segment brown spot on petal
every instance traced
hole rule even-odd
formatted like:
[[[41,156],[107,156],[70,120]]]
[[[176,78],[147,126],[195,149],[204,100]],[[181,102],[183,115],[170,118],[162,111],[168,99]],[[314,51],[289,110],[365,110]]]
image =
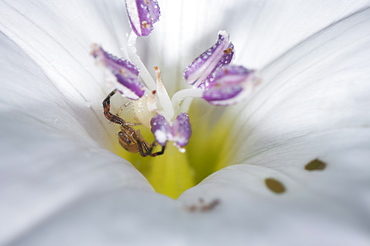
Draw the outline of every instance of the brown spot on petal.
[[[196,205],[192,205],[187,208],[190,212],[195,212],[197,210],[197,206]]]
[[[266,178],[265,180],[265,184],[269,190],[275,193],[281,194],[279,193],[284,193],[286,190],[285,186],[279,181],[273,178]]]
[[[208,204],[205,204],[200,207],[200,211],[202,212],[206,212],[212,210],[218,205],[219,205],[220,201],[219,199],[216,199],[214,200]]]
[[[207,203],[201,198],[199,198],[199,202],[198,204],[194,204],[190,206],[187,207],[187,210],[191,212],[208,212],[212,210],[218,205],[220,204],[220,200],[219,199],[215,199],[208,203]]]
[[[324,170],[326,166],[326,165],[327,164],[322,161],[318,159],[316,159],[312,161],[305,165],[305,169],[309,171],[322,170]]]
[[[230,47],[228,48],[224,50],[223,49],[223,53],[227,54],[231,54],[233,51],[234,50]]]

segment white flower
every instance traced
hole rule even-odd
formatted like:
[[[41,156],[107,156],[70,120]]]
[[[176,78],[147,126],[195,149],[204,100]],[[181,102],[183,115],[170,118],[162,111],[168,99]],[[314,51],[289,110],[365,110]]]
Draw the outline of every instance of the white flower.
[[[264,81],[249,101],[224,110],[214,109],[203,116],[210,121],[218,117],[227,118],[230,137],[220,148],[223,160],[233,165],[217,172],[200,184],[188,190],[176,200],[157,194],[146,180],[131,164],[112,153],[117,146],[116,131],[103,117],[101,102],[109,92],[104,85],[104,78],[89,54],[89,44],[98,42],[113,53],[128,56],[122,48],[130,31],[123,1],[4,1],[0,3],[1,52],[2,56],[0,71],[2,82],[0,113],[1,150],[0,169],[0,245],[246,245],[370,245],[370,195],[370,96],[370,10],[368,1],[293,1],[280,2],[240,1],[221,1],[216,4],[205,1],[160,1],[162,15],[149,39],[138,44],[137,49],[148,67],[159,66],[162,70],[162,78],[171,94],[180,84],[165,81],[179,81],[184,67],[214,41],[214,34],[223,29],[229,32],[237,49],[236,63],[259,69]],[[309,171],[307,164],[314,160],[325,169]],[[205,144],[199,158],[207,153]],[[148,41],[155,49],[148,48]]]

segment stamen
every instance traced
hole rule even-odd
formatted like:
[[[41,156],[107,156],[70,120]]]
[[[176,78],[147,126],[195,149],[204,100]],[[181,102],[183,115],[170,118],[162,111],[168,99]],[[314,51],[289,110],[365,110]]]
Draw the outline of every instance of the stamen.
[[[214,75],[214,85],[204,92],[203,98],[210,103],[216,105],[231,105],[239,102],[248,97],[256,85],[260,84],[260,79],[256,74],[254,70],[249,70],[242,66],[228,65],[217,70]]]
[[[190,98],[190,100],[193,98],[198,97],[202,97],[204,93],[204,90],[202,89],[194,88],[190,88],[188,89],[184,89],[179,91],[174,94],[171,100],[174,111],[177,112],[180,110],[180,105],[185,98]],[[181,111],[187,112],[189,109],[191,102],[189,102],[185,105],[181,105]]]
[[[153,24],[159,20],[160,12],[159,6],[156,0],[125,0],[128,17],[129,17],[129,21],[133,31],[135,32],[137,36],[148,36],[152,32],[153,28]]]
[[[93,44],[91,54],[97,61],[99,63],[110,70],[112,74],[116,77],[116,81],[115,81],[114,85],[122,94],[124,96],[133,100],[137,100],[144,95],[144,86],[138,79],[139,71],[137,67],[133,64],[127,60],[120,59],[110,54],[97,44]]]
[[[168,122],[163,115],[159,114],[153,117],[150,123],[152,127],[151,130],[154,135],[157,142],[162,146],[166,145],[167,141],[172,141],[177,148],[178,148],[180,152],[185,152],[184,147],[188,144],[192,131],[188,115],[187,113],[180,113],[176,118],[171,126]]]
[[[172,139],[169,140],[176,142],[175,143],[178,148],[182,148],[188,144],[189,140],[190,137],[192,133],[191,126],[189,120],[188,114],[186,113],[180,113],[176,118],[172,126]],[[185,152],[184,148],[182,151]]]
[[[230,65],[234,54],[234,47],[229,39],[229,35],[224,31],[220,31],[218,37],[216,44],[214,45],[195,59],[184,71],[184,77],[188,84],[192,84],[194,88],[202,89],[202,91],[196,91],[186,90],[175,94],[172,100],[175,110],[178,110],[180,102],[186,97],[201,97],[210,103],[216,105],[229,105],[237,103],[247,97],[255,86],[260,82],[260,80],[255,73],[254,70],[249,70],[242,66],[238,66]],[[189,104],[184,104],[184,107],[189,106]]]
[[[162,82],[161,77],[160,70],[158,67],[154,67],[156,74],[157,89],[156,91],[157,97],[161,108],[157,111],[161,114],[169,121],[171,121],[174,115],[174,109],[173,109],[171,101],[167,92]]]
[[[151,130],[154,135],[157,142],[162,146],[164,146],[169,138],[170,132],[170,127],[169,123],[165,118],[165,117],[159,114],[158,114],[151,119]]]
[[[199,56],[188,66],[186,68],[184,72],[184,78],[186,79],[187,83],[199,88],[205,89],[212,85],[212,74],[216,69],[229,64],[232,60],[234,52],[234,48],[233,44],[229,41],[229,35],[224,31],[219,31],[218,38],[216,44],[204,52]]]
[[[128,48],[127,52],[130,59],[140,70],[140,76],[144,82],[145,84],[149,89],[151,91],[155,90],[156,86],[155,82],[146,67],[143,63],[140,58],[136,53],[137,51],[135,46],[137,37],[134,32],[131,32],[131,33],[128,40]]]

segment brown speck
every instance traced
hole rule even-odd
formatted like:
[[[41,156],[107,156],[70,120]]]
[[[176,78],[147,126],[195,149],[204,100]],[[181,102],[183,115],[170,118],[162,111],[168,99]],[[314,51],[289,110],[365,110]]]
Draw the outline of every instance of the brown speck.
[[[156,94],[156,90],[153,90],[152,93],[154,96]]]
[[[275,193],[276,193],[280,194],[285,192],[286,190],[285,186],[279,181],[273,178],[266,178],[265,180],[265,184],[269,190]]]
[[[194,204],[188,207],[187,208],[188,211],[193,212],[199,211],[202,212],[207,212],[213,210],[216,206],[220,204],[220,200],[219,199],[215,199],[213,200],[209,203],[205,203],[205,201],[201,198],[199,198],[199,204]]]
[[[119,70],[119,73],[124,76],[126,76],[126,71],[124,69],[120,69],[122,70]]]
[[[231,47],[228,48],[223,51],[223,53],[227,54],[231,54],[233,50]]]
[[[142,21],[142,27],[144,28],[148,28],[149,29],[150,28],[150,24],[148,23],[146,22],[148,21]]]
[[[192,205],[187,208],[190,212],[195,212],[197,210],[197,206],[196,205]]]
[[[200,207],[200,211],[205,212],[212,210],[220,203],[220,200],[218,199],[216,199],[211,202],[212,203],[206,204]]]
[[[307,164],[305,165],[305,169],[309,171],[322,170],[324,170],[326,167],[326,163],[325,163],[322,161],[318,159],[314,159],[316,160],[313,160]]]

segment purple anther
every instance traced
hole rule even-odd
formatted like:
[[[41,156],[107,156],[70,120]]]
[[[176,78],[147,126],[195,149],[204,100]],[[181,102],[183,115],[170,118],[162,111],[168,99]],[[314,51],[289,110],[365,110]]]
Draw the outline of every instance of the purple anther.
[[[143,84],[135,78],[128,77],[124,76],[120,73],[115,72],[117,71],[112,71],[112,72],[115,76],[117,80],[123,87],[117,87],[117,88],[121,93],[123,95],[129,98],[129,99],[136,100],[142,97],[145,93]]]
[[[175,142],[176,146],[183,147],[187,145],[192,132],[191,127],[188,116],[188,114],[184,113],[180,113],[176,118],[171,127],[169,123],[162,115],[158,114],[151,119],[151,126],[152,126],[151,130],[154,135],[156,140],[161,146],[165,145],[167,141]]]
[[[254,70],[249,70],[242,66],[229,65],[218,69],[214,74],[214,82],[211,87],[204,91],[203,98],[210,103],[216,105],[229,105],[237,103],[246,98],[254,87],[259,81],[255,74]]]
[[[126,0],[125,2],[130,24],[133,30],[137,36],[148,36],[152,32],[153,28],[153,24],[159,20],[160,14],[160,9],[157,0]]]
[[[133,64],[127,60],[121,59],[103,50],[103,48],[96,44],[93,44],[91,53],[97,61],[110,70],[117,80],[116,88],[122,93],[122,95],[134,100],[138,99],[144,95],[144,85],[140,82],[138,78],[139,72],[138,68]]]
[[[187,145],[191,136],[192,132],[191,126],[188,115],[187,113],[180,113],[176,118],[172,125],[171,130],[172,137],[171,141],[175,142],[177,146],[183,147]]]
[[[151,125],[151,130],[157,142],[162,146],[164,146],[168,140],[169,136],[171,132],[171,128],[168,121],[167,121],[163,115],[157,114],[152,118],[150,123]]]
[[[111,70],[120,71],[125,72],[127,77],[136,77],[139,75],[139,71],[137,67],[133,64],[127,60],[121,59],[107,52],[100,46],[96,44],[93,44],[92,47],[91,55],[99,62],[103,63],[103,65]]]
[[[212,86],[213,82],[213,72],[217,69],[224,66],[229,64],[232,60],[234,53],[234,48],[233,44],[229,41],[229,35],[224,31],[220,31],[218,35],[218,39],[215,45],[214,45],[195,59],[189,66],[187,66],[184,72],[184,78],[186,79],[187,83],[193,85],[198,88],[206,89]]]

